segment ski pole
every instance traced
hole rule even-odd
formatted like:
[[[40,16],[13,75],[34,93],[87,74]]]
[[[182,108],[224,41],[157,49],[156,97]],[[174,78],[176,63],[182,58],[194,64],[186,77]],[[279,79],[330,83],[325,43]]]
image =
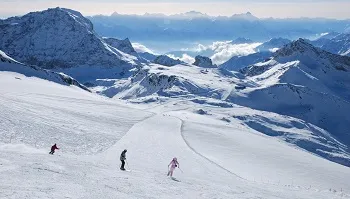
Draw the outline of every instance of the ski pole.
[[[183,174],[183,171],[178,167],[178,168]]]
[[[127,166],[129,170],[131,170],[128,164],[127,160],[125,160]]]

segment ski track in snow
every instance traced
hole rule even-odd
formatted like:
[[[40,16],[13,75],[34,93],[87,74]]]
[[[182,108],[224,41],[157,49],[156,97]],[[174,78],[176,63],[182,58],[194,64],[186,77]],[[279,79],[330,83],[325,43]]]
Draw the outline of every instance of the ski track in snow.
[[[181,136],[184,141],[186,144],[193,152],[202,157],[213,164],[214,165],[222,169],[230,174],[243,180],[247,180],[246,179],[234,173],[227,169],[215,162],[211,160],[202,154],[200,153],[190,145],[190,144],[186,139],[184,135],[184,130],[183,130],[185,121],[181,119],[180,118],[176,117],[177,118],[180,120],[181,120]]]

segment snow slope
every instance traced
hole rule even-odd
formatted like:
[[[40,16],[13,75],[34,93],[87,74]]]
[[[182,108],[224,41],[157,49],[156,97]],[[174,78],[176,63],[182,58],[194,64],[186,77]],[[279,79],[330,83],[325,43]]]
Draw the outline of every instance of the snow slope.
[[[295,137],[295,132],[287,128],[277,129],[286,126],[283,121],[280,125],[268,117],[261,125],[261,119],[251,116],[247,119],[239,118],[241,122],[246,123],[252,128],[272,137],[277,137],[281,140],[328,159],[344,165],[350,165],[350,156],[347,129],[346,125],[348,120],[347,113],[349,103],[338,97],[321,93],[322,82],[311,84],[312,81],[304,81],[305,85],[312,86],[318,86],[316,91],[306,87],[283,83],[282,81],[292,81],[291,77],[303,79],[300,73],[288,64],[268,65],[273,67],[261,76],[245,77],[241,73],[227,71],[221,68],[203,68],[191,65],[177,65],[170,67],[155,64],[151,64],[138,71],[131,78],[123,80],[99,80],[92,83],[92,90],[109,97],[127,100],[139,104],[152,104],[170,101],[174,99],[185,100],[190,100],[195,103],[204,105],[209,104],[229,108],[235,106],[231,102],[260,110],[270,111],[279,114],[292,116],[301,120],[308,136]],[[287,78],[282,78],[284,73]],[[296,125],[301,122],[295,121]],[[296,63],[291,61],[292,65]]]
[[[256,109],[270,111],[281,114],[295,117],[311,123],[328,131],[339,141],[347,146],[346,150],[349,154],[349,133],[347,125],[350,120],[348,113],[350,109],[349,96],[350,75],[349,70],[350,65],[349,58],[329,53],[320,49],[314,47],[301,39],[288,45],[276,52],[274,56],[271,60],[253,65],[242,70],[242,72],[249,76],[251,80],[259,84],[256,88],[246,89],[246,99],[233,99],[236,103]],[[335,161],[349,166],[349,160],[340,160],[335,156]],[[333,154],[324,154],[321,149],[318,154],[328,156]],[[258,103],[255,99],[259,99]]]
[[[34,77],[48,80],[57,83],[65,85],[73,85],[90,92],[90,90],[71,77],[62,73],[58,73],[48,70],[42,69],[38,67],[34,66],[28,66],[17,61],[6,55],[5,53],[0,50],[0,71],[8,71],[12,72],[19,73],[28,77]],[[16,78],[20,80],[20,79],[21,78],[17,77]]]
[[[112,100],[74,88],[35,78],[31,78],[9,72],[0,72],[0,84],[12,85],[8,87],[0,87],[0,109],[2,114],[0,118],[1,126],[0,133],[0,180],[0,198],[150,198],[317,198],[348,198],[350,170],[346,167],[324,160],[304,151],[299,150],[280,142],[250,131],[248,127],[241,126],[237,123],[228,124],[209,115],[200,115],[192,112],[199,106],[187,101],[180,105],[172,105],[175,101],[156,107],[144,104],[142,106],[128,105],[117,100]],[[182,172],[177,168],[174,181],[166,177],[166,166],[173,156],[178,156]],[[119,171],[119,153],[125,148],[129,149],[127,155],[130,172]],[[48,155],[49,148],[55,141],[60,148],[54,155]],[[215,111],[215,107],[206,105],[206,109]],[[287,177],[295,175],[292,181]],[[18,75],[22,81],[15,80]],[[261,173],[265,175],[260,181]],[[280,174],[271,175],[276,171]]]

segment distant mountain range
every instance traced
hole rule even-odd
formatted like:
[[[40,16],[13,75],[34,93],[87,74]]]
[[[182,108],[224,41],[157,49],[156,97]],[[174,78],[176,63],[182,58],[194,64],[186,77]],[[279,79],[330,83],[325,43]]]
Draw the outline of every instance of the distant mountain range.
[[[265,41],[277,37],[281,37],[289,39],[295,39],[301,37],[307,38],[317,36],[315,35],[327,32],[331,30],[338,32],[344,32],[349,26],[350,20],[338,20],[317,18],[277,19],[272,18],[260,19],[249,12],[241,14],[236,14],[228,17],[224,16],[213,17],[196,11],[190,12],[168,16],[163,14],[125,15],[115,13],[109,16],[100,15],[88,17],[92,22],[97,33],[103,36],[111,37],[124,38],[128,37],[132,40],[137,41],[164,41],[168,40],[195,41],[211,40],[215,41],[222,40],[231,40],[235,38],[242,37],[248,38],[257,41]]]

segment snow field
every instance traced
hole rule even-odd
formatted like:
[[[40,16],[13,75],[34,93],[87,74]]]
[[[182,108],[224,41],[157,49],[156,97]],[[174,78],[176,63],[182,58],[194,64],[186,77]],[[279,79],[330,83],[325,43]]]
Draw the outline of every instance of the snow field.
[[[332,186],[332,190],[311,187],[305,187],[296,183],[292,185],[255,182],[242,174],[251,172],[250,177],[257,174],[259,164],[237,164],[245,161],[265,163],[257,156],[264,152],[264,159],[274,160],[279,154],[275,147],[282,147],[283,151],[288,154],[295,150],[287,146],[279,146],[277,141],[268,142],[266,137],[248,134],[246,138],[243,132],[235,132],[235,128],[228,126],[224,122],[210,117],[191,113],[191,104],[184,104],[188,107],[166,105],[153,108],[149,105],[148,110],[135,109],[131,104],[127,105],[117,100],[111,100],[71,87],[59,85],[40,79],[22,76],[14,73],[0,72],[0,85],[9,85],[0,87],[1,112],[0,147],[0,198],[174,198],[319,198],[347,198],[346,190],[341,191]],[[166,176],[167,170],[166,166],[175,155],[179,159],[181,171],[176,169],[174,176],[178,181],[172,180]],[[343,170],[327,161],[319,161],[332,175],[334,170],[343,172],[344,178],[334,175],[333,180],[343,181],[347,174],[348,168]],[[119,171],[119,155],[124,148],[128,148],[127,159],[130,172]],[[248,151],[249,147],[248,141],[252,143],[259,143],[262,139],[272,146],[260,152]],[[60,149],[53,155],[48,155],[49,147],[56,141]],[[301,151],[290,159],[295,161],[304,156],[313,157],[308,153]],[[266,164],[265,172],[273,173],[276,168]],[[307,169],[318,169],[319,174],[323,171],[319,166]],[[303,162],[292,166],[304,167]],[[242,172],[242,167],[248,167],[246,173]],[[317,179],[322,182],[329,179]],[[286,178],[286,174],[278,177]]]

